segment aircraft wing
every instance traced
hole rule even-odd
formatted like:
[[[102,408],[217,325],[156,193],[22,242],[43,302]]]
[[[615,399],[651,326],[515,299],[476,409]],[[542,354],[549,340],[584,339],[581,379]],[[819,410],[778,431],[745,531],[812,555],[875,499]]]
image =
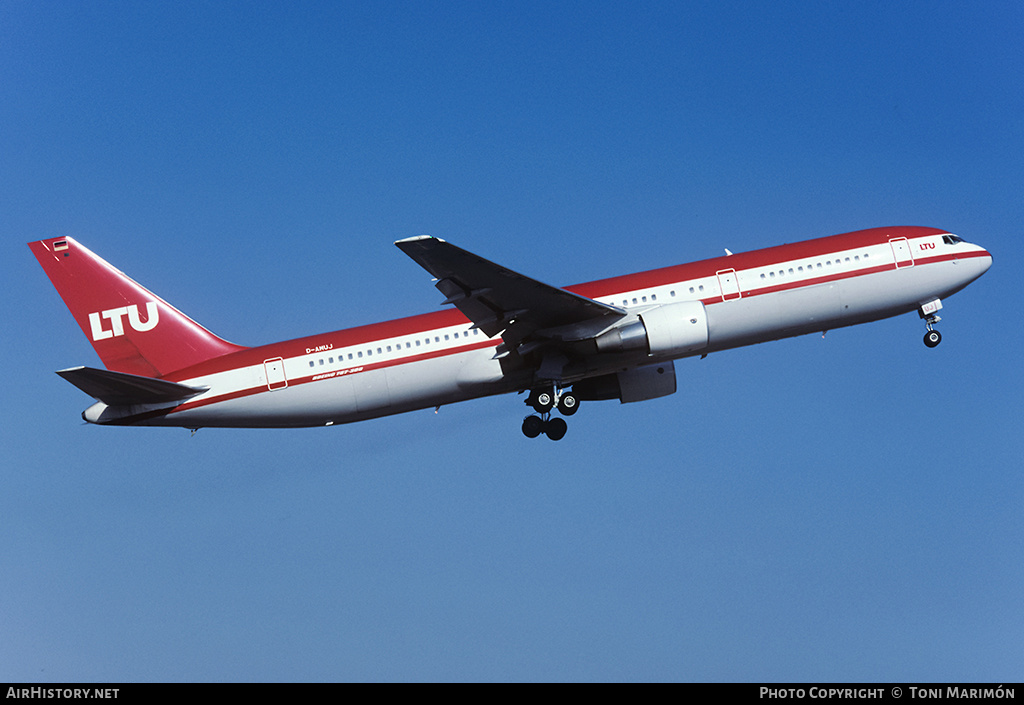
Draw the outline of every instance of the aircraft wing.
[[[197,388],[164,380],[125,373],[86,367],[76,367],[57,371],[58,374],[87,394],[111,406],[137,404],[162,403],[188,399],[204,392],[209,388]]]
[[[508,346],[514,347],[533,336],[545,339],[579,339],[590,337],[612,325],[627,314],[623,310],[538,281],[503,267],[440,239],[429,236],[420,236],[396,241],[396,245],[437,279],[436,288],[447,297],[444,303],[453,304],[490,338],[500,333]]]

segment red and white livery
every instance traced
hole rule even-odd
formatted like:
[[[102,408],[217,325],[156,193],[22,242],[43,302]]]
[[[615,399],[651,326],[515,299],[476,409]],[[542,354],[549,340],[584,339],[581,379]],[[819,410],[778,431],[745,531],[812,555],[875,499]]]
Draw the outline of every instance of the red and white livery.
[[[933,348],[942,339],[934,327],[943,301],[982,275],[993,262],[988,251],[942,230],[923,227],[892,227],[865,230],[716,258],[562,288],[543,284],[431,236],[400,240],[395,244],[436,278],[436,286],[452,309],[255,347],[242,347],[221,339],[69,237],[44,240],[28,244],[107,369],[75,367],[57,373],[99,401],[82,413],[85,420],[96,424],[201,427],[283,427],[330,426],[498,394],[529,391],[527,402],[536,412],[522,422],[526,436],[564,437],[567,417],[584,401],[606,399],[634,402],[672,394],[676,389],[674,360],[777,339],[853,325],[916,311],[926,322],[925,344]]]

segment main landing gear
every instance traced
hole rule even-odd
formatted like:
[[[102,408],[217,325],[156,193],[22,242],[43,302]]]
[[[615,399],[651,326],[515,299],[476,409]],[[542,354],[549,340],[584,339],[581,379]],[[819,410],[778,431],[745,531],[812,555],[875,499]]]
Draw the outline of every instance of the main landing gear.
[[[566,420],[550,415],[554,408],[564,416],[572,416],[578,409],[578,398],[570,391],[553,389],[536,389],[531,391],[525,402],[540,414],[525,417],[522,426],[522,432],[529,438],[536,438],[542,433],[552,440],[556,441],[562,439],[568,430]]]

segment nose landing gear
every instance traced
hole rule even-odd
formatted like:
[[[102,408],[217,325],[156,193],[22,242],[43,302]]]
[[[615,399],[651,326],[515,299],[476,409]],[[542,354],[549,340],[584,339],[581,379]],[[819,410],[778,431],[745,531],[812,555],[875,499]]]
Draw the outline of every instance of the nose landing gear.
[[[920,317],[925,320],[927,331],[924,337],[924,343],[927,347],[932,348],[936,347],[941,342],[942,336],[938,331],[933,329],[933,325],[937,324],[942,319],[937,315],[937,311],[941,309],[942,305],[940,299],[935,299],[919,307],[919,313]]]
[[[542,433],[552,440],[561,440],[567,432],[567,424],[565,420],[551,415],[553,408],[566,417],[576,413],[579,406],[578,398],[570,391],[553,389],[536,389],[531,391],[526,401],[539,415],[531,415],[526,417],[522,424],[522,433],[529,438],[536,438]]]

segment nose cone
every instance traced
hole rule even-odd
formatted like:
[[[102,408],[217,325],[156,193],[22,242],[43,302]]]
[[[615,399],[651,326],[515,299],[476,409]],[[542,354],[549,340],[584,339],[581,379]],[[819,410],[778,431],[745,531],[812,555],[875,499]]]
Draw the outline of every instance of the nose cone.
[[[986,273],[991,266],[993,261],[992,255],[988,251],[983,249],[982,252],[985,254],[980,258],[981,270],[981,274]]]
[[[969,252],[967,257],[960,260],[961,264],[967,266],[965,283],[969,283],[979,278],[991,267],[993,260],[992,255],[985,249],[975,245],[975,250]]]

